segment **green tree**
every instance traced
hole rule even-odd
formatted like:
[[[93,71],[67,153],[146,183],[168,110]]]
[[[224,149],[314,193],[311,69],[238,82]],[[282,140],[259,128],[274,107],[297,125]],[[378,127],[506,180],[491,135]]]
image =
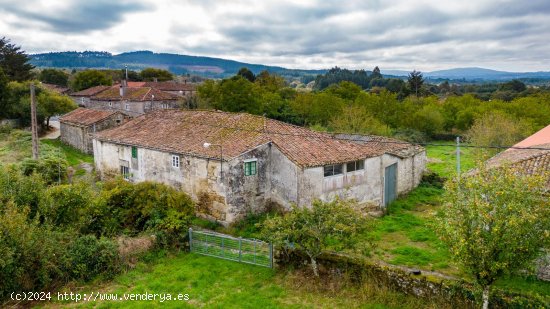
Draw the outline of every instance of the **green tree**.
[[[28,63],[30,59],[25,53],[26,52],[20,50],[21,47],[10,43],[10,41],[4,37],[0,39],[0,66],[3,70],[10,80],[19,81],[23,81],[31,79],[32,75],[31,70],[35,67]]]
[[[112,85],[112,78],[105,73],[101,71],[97,70],[85,70],[75,74],[73,79],[71,83],[71,89],[74,91],[78,91],[96,86],[102,85],[106,85],[108,86]]]
[[[0,118],[8,117],[9,90],[8,85],[8,79],[4,72],[2,68],[0,66]]]
[[[485,114],[481,117],[475,120],[474,125],[470,128],[466,134],[467,140],[473,144],[481,146],[508,146],[513,145],[530,134],[533,130],[530,124],[524,120],[517,119],[500,111],[494,111]],[[480,150],[476,150],[478,154],[482,156],[492,156],[501,150],[495,149],[482,149]]]
[[[283,216],[276,216],[268,219],[263,223],[262,232],[263,237],[272,241],[276,244],[284,246],[292,245],[306,253],[310,259],[312,268],[315,276],[319,276],[318,272],[317,259],[323,251],[330,247],[333,249],[342,249],[349,248],[352,244],[355,236],[367,228],[367,222],[365,218],[355,210],[355,202],[336,199],[331,202],[314,201],[310,207],[302,207],[294,206],[293,210]]]
[[[240,76],[246,79],[251,82],[254,82],[256,77],[255,77],[254,73],[247,68],[246,67],[242,67],[237,73],[237,76]]]
[[[375,67],[372,72],[372,78],[375,79],[382,79],[383,77],[380,70],[378,66],[375,66]]]
[[[419,71],[414,70],[410,73],[409,74],[408,79],[408,83],[409,89],[415,93],[416,97],[418,97],[421,90],[424,83],[423,74]]]
[[[46,128],[50,127],[49,126],[49,121],[52,116],[65,114],[77,108],[76,103],[68,97],[63,95],[58,94],[50,91],[44,91],[39,94],[37,98],[38,104],[38,108],[41,112],[42,116],[46,118]]]
[[[366,108],[356,105],[352,105],[343,108],[342,112],[334,116],[329,123],[329,128],[333,131],[337,132],[354,133],[373,135],[384,135],[389,136],[391,132],[388,127],[373,116]]]
[[[436,228],[442,239],[449,247],[452,256],[474,277],[476,283],[483,289],[483,309],[488,307],[490,287],[498,278],[527,266],[541,253],[541,249],[546,248],[550,245],[550,202],[545,189],[546,179],[542,176],[526,176],[509,167],[490,169],[481,167],[476,174],[447,183],[442,211],[436,222]]]
[[[54,69],[43,69],[40,73],[38,78],[41,82],[66,87],[68,84],[69,75],[62,70]]]
[[[160,82],[173,80],[174,78],[173,74],[166,70],[153,68],[144,68],[140,73],[141,79],[145,81],[154,81],[155,79]]]
[[[331,85],[324,90],[325,92],[330,93],[343,99],[352,101],[356,99],[356,98],[362,91],[361,87],[356,84],[352,82],[346,81],[342,81],[338,83]]]

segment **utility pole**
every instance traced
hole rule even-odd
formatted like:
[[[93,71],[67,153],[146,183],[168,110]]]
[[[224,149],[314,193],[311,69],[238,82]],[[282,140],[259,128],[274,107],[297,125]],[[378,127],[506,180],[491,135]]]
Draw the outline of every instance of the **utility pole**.
[[[32,82],[30,85],[31,107],[31,122],[32,144],[32,155],[34,160],[38,160],[39,154],[38,138],[37,127],[36,104],[35,91],[35,86]]]
[[[125,65],[125,76],[126,82],[128,79],[128,67],[129,66]]]
[[[457,179],[460,179],[461,166],[460,163],[460,138],[458,135],[456,138],[456,163],[457,175]]]

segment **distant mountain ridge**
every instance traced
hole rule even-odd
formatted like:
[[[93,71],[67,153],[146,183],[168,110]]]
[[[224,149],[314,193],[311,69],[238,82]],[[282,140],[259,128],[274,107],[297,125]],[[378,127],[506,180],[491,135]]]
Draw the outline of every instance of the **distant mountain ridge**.
[[[84,51],[86,52],[57,52],[37,54],[30,55],[31,63],[38,67],[73,68],[123,69],[126,65],[130,69],[138,70],[148,67],[154,67],[166,69],[176,74],[192,73],[215,77],[223,77],[236,74],[240,68],[247,67],[256,74],[264,70],[285,75],[295,75],[300,76],[306,74],[314,75],[319,74],[323,74],[327,70],[310,70],[288,69],[282,67],[257,64],[252,64],[218,58],[199,56],[194,56],[164,53],[154,53],[150,51],[141,51],[127,52],[116,55],[106,52]]]
[[[87,51],[83,52],[55,52],[30,55],[31,63],[37,67],[72,68],[81,69],[85,68],[122,69],[127,65],[129,69],[138,70],[148,67],[163,68],[177,74],[191,73],[211,77],[225,77],[235,75],[241,67],[246,67],[256,74],[265,70],[288,77],[300,77],[306,75],[314,75],[327,73],[326,69],[313,70],[299,69],[289,69],[278,66],[271,66],[259,64],[253,64],[220,58],[162,53],[156,53],[149,51],[139,51],[127,52],[115,55],[108,52]],[[423,72],[424,77],[433,80],[441,79],[475,81],[503,81],[515,79],[531,79],[550,80],[550,72],[507,72],[475,67],[457,68],[427,72]],[[400,70],[382,70],[382,74],[388,77],[397,77],[402,78],[408,75],[410,71]]]
[[[516,79],[550,79],[550,72],[546,72],[542,71],[538,72],[510,72],[494,70],[476,67],[469,67],[465,68],[457,68],[433,71],[429,72],[423,72],[423,76],[426,78],[435,79],[445,79],[456,80],[460,79],[473,80],[500,81]],[[400,70],[388,70],[386,71],[382,70],[382,74],[390,74],[396,76],[407,76],[409,72]]]

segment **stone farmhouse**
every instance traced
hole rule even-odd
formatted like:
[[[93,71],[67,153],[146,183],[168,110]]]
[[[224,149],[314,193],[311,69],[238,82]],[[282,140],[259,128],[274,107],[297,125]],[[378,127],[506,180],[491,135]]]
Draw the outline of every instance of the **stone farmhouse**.
[[[118,111],[107,111],[79,108],[60,117],[60,139],[64,142],[86,153],[93,153],[92,140],[89,134],[97,132],[123,124],[129,118]]]
[[[491,158],[487,162],[487,166],[490,168],[505,166],[509,166],[516,169],[521,172],[528,174],[544,174],[548,175],[547,184],[548,189],[550,190],[550,124],[544,128],[516,144],[511,148],[500,153]],[[517,149],[519,148],[536,148],[534,149]]]
[[[144,86],[146,82],[132,82],[126,83],[124,80],[123,83],[112,86],[97,86],[71,94],[72,98],[79,106],[89,108],[104,110],[118,110],[129,116],[134,117],[156,109],[161,109],[176,108],[180,106],[182,100],[179,96],[168,92],[162,91],[152,87]]]
[[[201,212],[210,218],[225,224],[232,222],[248,212],[260,212],[275,204],[288,209],[292,203],[306,207],[315,199],[330,200],[337,196],[355,199],[361,203],[385,206],[398,195],[407,192],[419,184],[425,168],[426,156],[424,148],[405,143],[379,137],[357,141],[314,131],[278,121],[243,113],[230,113],[215,111],[179,110],[157,110],[136,118],[118,127],[94,134],[94,157],[96,169],[101,175],[120,173],[130,181],[156,181],[165,183],[188,193],[198,202]]]

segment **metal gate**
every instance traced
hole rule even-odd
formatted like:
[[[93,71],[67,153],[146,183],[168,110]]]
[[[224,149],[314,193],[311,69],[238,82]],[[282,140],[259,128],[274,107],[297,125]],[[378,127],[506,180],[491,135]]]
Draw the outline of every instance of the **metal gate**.
[[[391,202],[395,200],[397,196],[397,162],[385,168],[384,189],[384,206],[388,206]]]
[[[237,238],[232,236],[227,235],[210,231],[196,231],[190,228],[189,235],[190,251],[199,254],[235,261],[272,268],[273,266],[273,245],[269,243],[254,239]]]

